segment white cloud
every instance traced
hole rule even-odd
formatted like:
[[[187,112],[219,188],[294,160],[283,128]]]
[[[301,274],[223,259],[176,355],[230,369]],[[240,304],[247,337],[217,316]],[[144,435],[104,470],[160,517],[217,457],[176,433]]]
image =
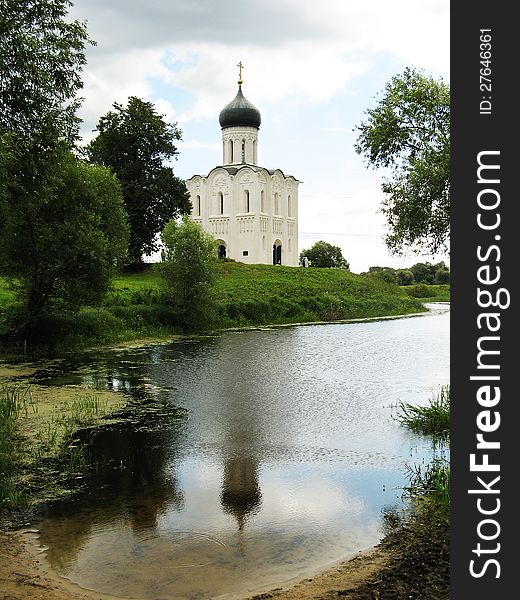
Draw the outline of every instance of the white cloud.
[[[402,263],[402,259],[389,256],[382,240],[386,230],[385,218],[380,214],[382,173],[365,170],[359,158],[353,159],[354,128],[362,110],[374,104],[374,95],[399,68],[410,64],[447,79],[449,72],[449,0],[411,0],[348,2],[341,0],[265,0],[220,1],[204,0],[77,0],[71,14],[74,18],[87,19],[89,32],[99,45],[88,50],[88,62],[84,74],[84,105],[79,115],[84,119],[83,135],[88,142],[99,117],[109,111],[113,102],[125,103],[131,94],[154,102],[158,111],[178,123],[183,132],[182,157],[175,169],[185,177],[209,170],[220,160],[220,138],[217,119],[219,111],[235,96],[238,60],[244,61],[244,95],[261,109],[263,119],[260,155],[262,164],[292,173],[304,182],[300,189],[300,247],[307,247],[321,238],[341,246],[354,270],[365,270],[369,265]],[[291,115],[308,115],[316,129],[311,134],[303,119],[295,130],[288,127]],[[378,81],[378,87],[367,92],[369,80]]]
[[[449,66],[449,2],[445,0],[400,0],[390,3],[379,0],[365,0],[362,4],[340,0],[324,0],[318,4],[313,0],[266,0],[261,4],[251,0],[242,2],[201,0],[147,0],[110,0],[78,0],[70,15],[76,18],[87,18],[91,35],[99,44],[89,52],[85,91],[86,101],[82,116],[89,125],[104,112],[104,107],[133,93],[150,100],[150,78],[158,78],[190,91],[194,96],[193,104],[178,118],[181,122],[214,117],[219,107],[230,100],[230,88],[237,75],[236,64],[240,58],[245,64],[245,91],[258,102],[274,101],[301,96],[314,102],[320,102],[346,91],[348,82],[369,69],[377,54],[400,57],[407,63],[446,74]]]
[[[185,149],[204,149],[215,150],[222,151],[222,145],[218,143],[200,141],[197,139],[193,139],[189,141],[179,143],[179,147]]]

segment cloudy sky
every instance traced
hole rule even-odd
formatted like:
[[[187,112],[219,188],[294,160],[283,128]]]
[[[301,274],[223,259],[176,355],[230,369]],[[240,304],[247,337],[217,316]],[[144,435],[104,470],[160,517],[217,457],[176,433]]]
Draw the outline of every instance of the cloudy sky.
[[[409,65],[421,69],[428,75],[449,81],[449,0],[355,0],[219,0],[76,0],[70,16],[87,21],[89,34],[98,44],[88,50],[88,64],[84,71],[83,140],[90,140],[99,117],[108,111],[114,101],[125,103],[130,94],[151,101],[167,119],[177,123],[183,134],[179,157],[173,166],[180,178],[206,173],[222,162],[221,135],[217,114],[236,95],[239,59],[243,62],[243,94],[262,111],[262,124],[259,136],[259,165],[269,168],[279,168],[303,182],[300,186],[300,250],[322,239],[340,246],[355,273],[374,265],[404,267],[420,260],[440,260],[446,257],[390,256],[383,242],[386,222],[380,213],[382,172],[370,170],[354,150],[355,130],[367,108],[373,107],[388,80]]]

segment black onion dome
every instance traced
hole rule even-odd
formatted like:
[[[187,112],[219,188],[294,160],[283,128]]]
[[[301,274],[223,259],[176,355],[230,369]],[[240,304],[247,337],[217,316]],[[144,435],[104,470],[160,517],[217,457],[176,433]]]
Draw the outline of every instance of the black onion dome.
[[[219,122],[222,128],[238,126],[247,126],[259,128],[261,123],[261,118],[260,111],[243,96],[241,86],[239,86],[239,90],[234,100],[224,107],[220,113],[219,118]]]

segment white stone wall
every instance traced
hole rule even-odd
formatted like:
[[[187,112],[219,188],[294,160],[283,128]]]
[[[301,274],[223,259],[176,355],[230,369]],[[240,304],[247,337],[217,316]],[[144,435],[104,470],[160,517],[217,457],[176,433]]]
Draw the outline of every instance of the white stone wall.
[[[231,175],[222,167],[214,168],[207,177],[195,176],[186,182],[193,206],[192,217],[195,221],[200,222],[205,229],[226,246],[227,256],[241,262],[252,264],[273,264],[273,244],[282,244],[282,265],[298,266],[298,181],[293,177],[287,177],[278,169],[271,175],[265,168],[257,172],[244,164],[235,175]],[[240,128],[229,128],[227,131]]]
[[[232,165],[247,164],[258,165],[257,153],[258,145],[258,130],[254,127],[229,127],[222,130],[223,150],[223,165]]]

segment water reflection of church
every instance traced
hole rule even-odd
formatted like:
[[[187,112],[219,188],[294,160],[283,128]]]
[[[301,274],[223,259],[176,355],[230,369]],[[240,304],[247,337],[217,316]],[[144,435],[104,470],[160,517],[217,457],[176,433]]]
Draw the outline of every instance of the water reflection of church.
[[[221,499],[221,503],[225,512],[233,515],[237,520],[239,531],[243,530],[248,517],[255,513],[260,506],[262,497],[259,485],[258,476],[257,472],[259,463],[257,459],[249,456],[236,456],[225,459]]]
[[[237,95],[220,113],[219,120],[222,131],[223,165],[213,168],[207,176],[194,175],[186,182],[193,208],[191,217],[217,239],[219,255],[250,264],[280,264],[298,267],[298,186],[300,182],[292,176],[287,176],[279,169],[268,169],[258,166],[258,133],[261,122],[260,111],[245,98],[242,92],[242,66],[239,62],[240,70]]]

